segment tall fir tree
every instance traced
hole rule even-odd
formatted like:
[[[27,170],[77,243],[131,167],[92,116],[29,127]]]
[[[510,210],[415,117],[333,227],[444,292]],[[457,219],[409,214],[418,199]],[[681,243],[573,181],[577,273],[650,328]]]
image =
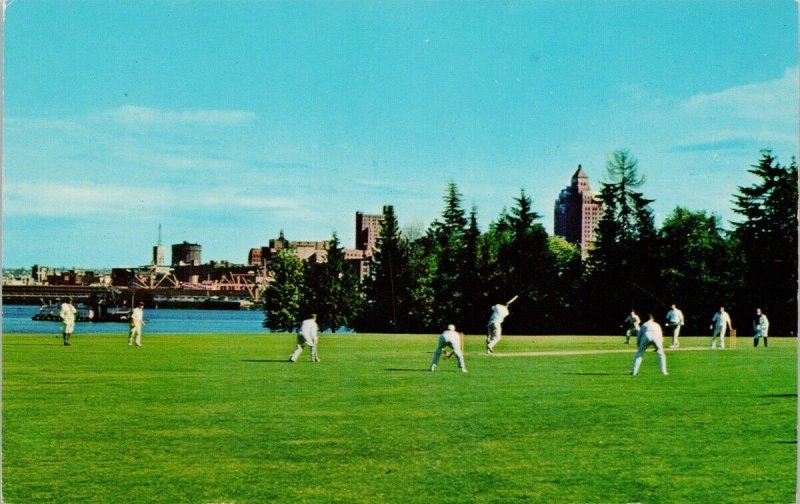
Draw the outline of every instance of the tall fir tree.
[[[374,332],[397,332],[406,331],[408,326],[408,298],[406,277],[408,269],[408,247],[402,236],[392,204],[383,207],[383,217],[381,223],[381,231],[376,244],[376,249],[370,267],[370,275],[365,282],[366,302],[357,326],[359,330]]]
[[[302,316],[308,315],[301,313],[301,305],[303,301],[304,283],[303,262],[296,254],[294,249],[286,248],[278,251],[269,264],[269,273],[271,280],[264,294],[265,325],[273,332],[290,331],[298,327]]]
[[[588,278],[585,303],[590,309],[589,318],[595,323],[589,330],[605,332],[617,326],[632,307],[642,312],[653,311],[659,312],[666,307],[657,279],[659,270],[657,235],[652,211],[649,205],[653,200],[648,199],[638,190],[645,182],[645,178],[639,173],[638,162],[627,150],[615,151],[606,166],[606,179],[598,196],[603,208],[603,213],[597,228],[595,244],[589,255],[587,272]]]
[[[798,201],[798,172],[796,160],[792,159],[789,166],[781,166],[770,150],[764,150],[758,163],[747,170],[761,180],[748,187],[739,187],[734,200],[734,212],[742,216],[743,221],[734,223],[734,235],[739,245],[742,258],[742,285],[737,297],[737,317],[750,321],[756,308],[760,308],[770,317],[772,334],[789,334],[797,331],[798,253],[798,221],[797,217]]]

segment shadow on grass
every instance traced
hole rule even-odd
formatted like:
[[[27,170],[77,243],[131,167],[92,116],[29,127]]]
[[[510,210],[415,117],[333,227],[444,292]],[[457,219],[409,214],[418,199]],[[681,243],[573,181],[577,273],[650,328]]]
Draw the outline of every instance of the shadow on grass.
[[[242,362],[261,363],[283,363],[290,364],[291,362],[287,359],[243,359]]]
[[[786,441],[777,441],[774,443],[779,444],[785,444],[796,445],[798,441],[794,440],[788,440]]]
[[[787,393],[785,394],[768,394],[762,395],[759,397],[772,398],[798,398],[797,394]]]
[[[425,372],[430,373],[430,368],[420,369],[398,368],[397,368],[387,368],[386,371],[399,372]]]

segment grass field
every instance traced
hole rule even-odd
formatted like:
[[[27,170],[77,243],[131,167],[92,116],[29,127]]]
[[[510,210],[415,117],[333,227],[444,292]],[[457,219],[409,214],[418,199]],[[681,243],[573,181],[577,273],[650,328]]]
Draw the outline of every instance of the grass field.
[[[737,350],[688,351],[708,344],[709,338],[682,338],[684,350],[667,352],[670,376],[659,374],[655,354],[647,352],[639,376],[629,376],[633,348],[622,344],[623,337],[505,337],[496,349],[503,355],[485,356],[481,336],[467,337],[467,374],[459,373],[454,359],[441,361],[436,373],[427,372],[436,336],[322,335],[320,346],[321,363],[312,365],[307,349],[296,364],[285,362],[294,345],[293,335],[144,335],[142,348],[127,347],[125,335],[74,336],[71,348],[46,335],[3,335],[3,495],[5,503],[228,503],[315,502],[392,503],[465,502],[686,503],[701,502],[794,503],[797,448],[797,339],[770,338],[770,347],[754,349],[750,338],[739,338]],[[624,350],[628,352],[532,356],[531,352],[560,350]]]

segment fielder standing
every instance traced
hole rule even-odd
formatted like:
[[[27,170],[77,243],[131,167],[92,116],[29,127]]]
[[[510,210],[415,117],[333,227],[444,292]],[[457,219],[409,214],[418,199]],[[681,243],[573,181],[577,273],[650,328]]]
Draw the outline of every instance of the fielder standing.
[[[630,344],[630,337],[637,337],[638,333],[639,333],[641,320],[634,310],[631,310],[630,315],[625,319],[623,323],[626,328],[626,335],[625,344]]]
[[[312,362],[316,363],[320,362],[317,352],[318,334],[318,326],[316,322],[316,314],[311,314],[309,318],[303,321],[297,335],[297,344],[295,350],[288,360],[291,362],[296,362],[303,350],[305,346],[309,346],[310,348]]]
[[[757,308],[756,311],[756,317],[753,322],[754,334],[754,347],[757,347],[760,338],[763,337],[764,341],[764,348],[768,347],[768,336],[769,322],[765,314],[763,314],[761,310]]]
[[[663,375],[668,375],[667,368],[666,358],[663,347],[663,335],[661,327],[654,319],[653,315],[650,314],[647,321],[641,326],[637,335],[637,341],[638,347],[634,359],[631,375],[635,376],[637,375],[645,352],[650,345],[655,346],[658,357],[659,365],[661,371]]]
[[[725,349],[724,339],[726,332],[733,329],[729,314],[725,311],[724,307],[720,307],[718,312],[714,314],[710,328],[713,330],[711,341],[711,348],[716,350],[717,346],[716,338],[719,337],[719,349]]]
[[[436,349],[435,349],[430,367],[430,371],[435,371],[443,348],[449,347],[455,355],[457,359],[458,365],[462,373],[467,373],[462,348],[462,339],[463,335],[457,332],[454,325],[450,324],[444,332],[439,336]]]
[[[492,354],[495,346],[502,339],[502,323],[509,314],[508,306],[516,300],[518,296],[514,296],[506,305],[501,304],[497,304],[492,307],[492,311],[488,322],[486,344],[487,354]]]
[[[141,344],[142,329],[144,324],[144,318],[143,314],[144,302],[140,301],[132,311],[130,321],[130,329],[128,343],[129,346],[134,345],[140,348]]]
[[[68,341],[74,331],[74,327],[77,310],[73,304],[73,299],[69,296],[64,303],[62,303],[60,311],[60,316],[62,320],[62,331],[63,343],[66,347],[72,344]]]
[[[666,315],[667,327],[672,330],[672,343],[669,348],[679,348],[680,345],[679,340],[679,336],[681,328],[684,324],[684,316],[681,310],[677,308],[675,304],[672,304],[670,309]]]

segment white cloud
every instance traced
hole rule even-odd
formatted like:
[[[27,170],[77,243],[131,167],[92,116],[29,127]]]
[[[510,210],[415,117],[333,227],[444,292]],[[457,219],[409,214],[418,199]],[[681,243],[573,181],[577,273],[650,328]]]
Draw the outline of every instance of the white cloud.
[[[108,185],[86,184],[61,184],[49,182],[17,182],[5,184],[3,190],[4,205],[3,210],[8,215],[23,215],[49,217],[68,217],[98,215],[128,215],[132,212],[156,210],[171,206],[177,199],[169,189],[150,189]]]
[[[154,108],[131,105],[127,105],[108,110],[99,115],[107,116],[119,124],[130,126],[153,125],[185,125],[208,126],[231,126],[249,123],[257,117],[254,112],[239,110],[164,110]]]
[[[700,116],[707,117],[720,116],[731,119],[737,119],[795,121],[798,115],[798,67],[786,69],[783,76],[777,79],[752,83],[725,89],[719,92],[698,94],[691,97],[680,105],[680,110],[691,116]]]

